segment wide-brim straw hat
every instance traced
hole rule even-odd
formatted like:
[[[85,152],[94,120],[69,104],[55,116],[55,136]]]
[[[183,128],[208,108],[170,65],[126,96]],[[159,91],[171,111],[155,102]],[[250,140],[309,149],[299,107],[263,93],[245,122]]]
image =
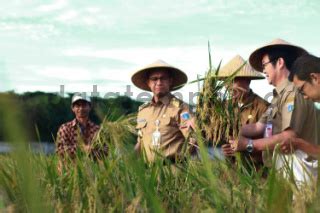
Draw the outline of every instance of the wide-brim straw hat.
[[[225,65],[220,69],[217,76],[215,76],[216,78],[223,79],[235,74],[234,78],[246,78],[252,80],[258,80],[266,78],[260,73],[254,70],[240,55],[237,55],[233,58]],[[237,72],[236,74],[234,73]]]
[[[261,72],[263,71],[262,64],[262,59],[265,54],[272,49],[276,48],[288,51],[292,56],[296,58],[302,55],[307,53],[307,51],[301,47],[293,45],[286,41],[281,39],[276,39],[271,42],[257,49],[250,55],[249,60],[251,66],[256,70]]]
[[[177,68],[172,66],[165,62],[161,60],[158,60],[137,71],[132,75],[131,79],[134,85],[143,90],[150,91],[151,91],[147,84],[148,77],[148,73],[152,71],[160,70],[164,70],[168,71],[173,80],[172,79],[172,84],[171,91],[179,89],[184,86],[187,82],[188,80],[187,76],[184,72]]]

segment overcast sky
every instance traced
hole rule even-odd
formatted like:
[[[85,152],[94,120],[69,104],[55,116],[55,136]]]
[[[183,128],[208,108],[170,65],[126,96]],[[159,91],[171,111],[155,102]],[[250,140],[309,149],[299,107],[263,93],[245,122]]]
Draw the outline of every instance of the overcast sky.
[[[207,41],[211,43],[213,60],[216,65],[222,59],[224,64],[238,53],[246,60],[252,51],[276,38],[281,38],[303,47],[314,54],[320,56],[320,29],[319,25],[320,15],[320,4],[316,1],[298,0],[258,1],[240,0],[236,1],[216,0],[154,0],[150,1],[134,0],[94,0],[90,1],[46,0],[13,0],[7,1],[1,0],[0,13],[0,91],[14,90],[18,92],[33,91],[42,91],[59,92],[60,85],[64,85],[65,92],[91,92],[94,84],[102,96],[108,92],[118,92],[123,95],[126,90],[126,85],[132,85],[130,79],[132,73],[139,68],[156,60],[161,59],[185,71],[191,81],[196,79],[197,74],[204,74],[208,67]],[[253,83],[253,87],[262,97],[273,88],[267,84],[266,79]],[[197,90],[197,85],[189,85],[182,89],[183,95]],[[132,89],[135,97],[139,91],[133,85]]]

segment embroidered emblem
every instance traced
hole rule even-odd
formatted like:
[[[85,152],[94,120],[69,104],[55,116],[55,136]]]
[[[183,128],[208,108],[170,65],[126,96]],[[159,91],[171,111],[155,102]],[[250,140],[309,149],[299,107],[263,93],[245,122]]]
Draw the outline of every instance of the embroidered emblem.
[[[289,103],[288,102],[287,107],[288,112],[292,112],[294,109],[294,104],[293,103]]]
[[[181,118],[184,120],[189,120],[190,119],[190,115],[189,112],[184,112],[180,114]]]
[[[177,99],[173,98],[171,101],[171,104],[176,107],[179,107],[180,105],[179,101]]]

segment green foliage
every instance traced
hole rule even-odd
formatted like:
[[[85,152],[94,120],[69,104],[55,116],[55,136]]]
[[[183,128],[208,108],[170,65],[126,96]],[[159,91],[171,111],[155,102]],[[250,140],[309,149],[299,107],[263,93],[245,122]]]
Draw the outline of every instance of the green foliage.
[[[316,201],[320,192],[319,183],[315,189],[304,187],[298,188],[292,179],[285,179],[272,167],[268,177],[264,177],[262,171],[248,170],[241,160],[237,161],[237,166],[227,161],[210,160],[200,131],[195,132],[199,147],[199,157],[187,156],[183,162],[172,164],[164,159],[158,159],[155,163],[149,164],[145,162],[141,156],[134,152],[133,145],[135,141],[134,125],[135,115],[130,114],[136,111],[139,104],[125,97],[106,100],[98,99],[93,100],[94,113],[91,118],[95,121],[103,120],[98,136],[93,145],[98,147],[108,143],[108,156],[100,159],[94,159],[78,151],[75,159],[65,159],[61,161],[56,155],[46,156],[39,154],[32,154],[28,148],[27,144],[37,132],[42,140],[47,140],[48,133],[55,133],[60,124],[72,118],[70,110],[70,98],[62,98],[55,95],[38,92],[19,95],[12,93],[0,94],[0,115],[3,120],[0,129],[0,136],[10,142],[13,147],[13,152],[9,155],[0,156],[0,212],[7,212],[292,212],[319,211],[320,203]],[[228,114],[218,113],[222,120]],[[214,90],[221,86],[216,82],[215,82]],[[212,66],[210,58],[210,71]],[[224,107],[219,108],[223,111]]]
[[[63,123],[72,120],[74,117],[70,107],[71,99],[71,94],[67,97],[62,97],[52,93],[36,92],[28,92],[20,95],[12,92],[8,93],[0,93],[0,98],[5,98],[9,97],[16,100],[16,104],[20,109],[25,118],[23,123],[23,127],[29,135],[31,141],[40,141],[53,142],[59,127]],[[96,97],[92,99],[92,105],[93,109],[90,116],[95,123],[100,124],[104,117],[107,115],[110,120],[116,120],[120,117],[137,111],[138,107],[141,103],[133,100],[125,96],[120,96],[116,98],[104,99]],[[6,141],[3,125],[0,125],[0,141]],[[3,117],[1,113],[4,111],[3,106],[0,105],[0,116]]]
[[[134,116],[123,117],[117,120],[104,119],[97,143],[107,143],[109,147],[109,154],[106,158],[93,160],[79,151],[75,160],[67,159],[61,165],[57,156],[47,156],[31,154],[26,145],[28,136],[22,127],[23,119],[17,104],[13,101],[1,99],[1,105],[5,106],[3,113],[5,121],[4,128],[7,136],[14,147],[14,152],[7,156],[0,156],[0,211],[37,212],[175,212],[264,212],[274,211],[279,212],[299,211],[305,208],[312,210],[319,209],[320,205],[315,198],[313,191],[305,192],[310,195],[308,200],[303,199],[307,196],[300,196],[292,181],[283,179],[273,168],[268,178],[263,178],[261,172],[248,172],[240,161],[236,167],[224,161],[213,161],[208,158],[207,151],[197,132],[201,159],[193,159],[189,156],[181,163],[173,164],[160,159],[152,164],[145,163],[142,158],[134,152],[133,146],[135,139],[133,134]],[[295,201],[291,198],[295,193]]]

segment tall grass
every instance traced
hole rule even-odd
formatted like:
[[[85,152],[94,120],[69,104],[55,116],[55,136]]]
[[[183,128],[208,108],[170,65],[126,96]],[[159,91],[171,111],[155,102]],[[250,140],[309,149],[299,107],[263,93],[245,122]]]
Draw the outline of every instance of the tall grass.
[[[297,192],[293,183],[280,177],[275,170],[271,169],[268,177],[263,179],[262,174],[253,170],[249,172],[240,164],[237,168],[227,162],[217,160],[213,161],[208,158],[206,149],[203,143],[199,142],[201,160],[195,160],[188,157],[185,162],[174,165],[160,161],[153,164],[147,164],[133,151],[134,137],[131,133],[132,129],[132,124],[130,120],[123,118],[114,122],[105,120],[103,125],[106,131],[100,132],[99,141],[109,143],[109,154],[107,158],[95,161],[79,152],[75,161],[67,160],[63,166],[61,172],[57,171],[58,163],[58,156],[46,156],[39,154],[31,154],[27,148],[17,149],[9,155],[0,156],[0,211],[45,212],[55,211],[60,212],[104,212],[108,211],[119,212],[197,212],[201,211],[236,212],[288,212],[306,207],[311,210],[318,210],[320,205],[312,195],[307,201],[302,197],[296,197],[293,202],[292,195]],[[7,130],[12,136],[19,135],[23,132],[20,128],[17,121],[10,116],[12,123]],[[15,147],[22,146],[23,138],[18,137]],[[309,192],[311,196],[313,192]]]
[[[23,117],[13,100],[0,99],[0,104],[6,105],[6,112],[0,112],[3,116],[2,125],[6,125],[7,140],[11,142],[14,148],[12,154],[0,156],[0,211],[39,212],[180,212],[285,212],[309,210],[316,211],[320,210],[320,205],[314,191],[299,193],[293,181],[282,178],[274,168],[270,169],[268,177],[263,177],[262,171],[248,170],[240,160],[237,167],[226,161],[209,159],[206,148],[201,138],[201,132],[196,132],[199,146],[199,158],[194,158],[187,156],[185,161],[175,164],[160,160],[152,164],[146,163],[141,156],[134,152],[134,145],[135,141],[133,117],[122,118],[115,121],[104,120],[102,129],[97,140],[97,145],[108,143],[110,152],[106,158],[94,160],[79,151],[75,160],[67,159],[59,172],[58,168],[59,160],[56,155],[46,156],[39,154],[32,154],[26,145],[28,140],[28,136],[23,127]]]
[[[236,168],[226,162],[220,161],[212,161],[205,157],[206,153],[204,147],[199,148],[203,156],[201,161],[188,159],[183,163],[176,165],[164,164],[160,161],[150,165],[146,163],[132,151],[132,147],[128,147],[118,150],[112,148],[107,159],[95,162],[84,155],[79,155],[75,162],[71,161],[64,164],[61,174],[57,171],[58,159],[54,156],[30,155],[29,161],[31,170],[27,171],[19,166],[20,161],[10,156],[0,156],[0,201],[2,210],[13,209],[19,211],[35,212],[55,210],[59,212],[78,212],[82,211],[95,212],[115,211],[120,212],[126,211],[133,212],[196,212],[200,211],[239,212],[265,212],[273,210],[279,212],[287,212],[295,209],[297,203],[304,204],[305,200],[298,197],[292,202],[292,195],[295,190],[293,184],[281,177],[272,168],[268,178],[263,178],[260,173],[253,172],[245,174],[242,169]],[[311,209],[320,208],[316,199],[309,199],[307,205]],[[29,179],[24,180],[29,173],[33,173],[34,180]],[[30,185],[38,185],[35,189]]]

